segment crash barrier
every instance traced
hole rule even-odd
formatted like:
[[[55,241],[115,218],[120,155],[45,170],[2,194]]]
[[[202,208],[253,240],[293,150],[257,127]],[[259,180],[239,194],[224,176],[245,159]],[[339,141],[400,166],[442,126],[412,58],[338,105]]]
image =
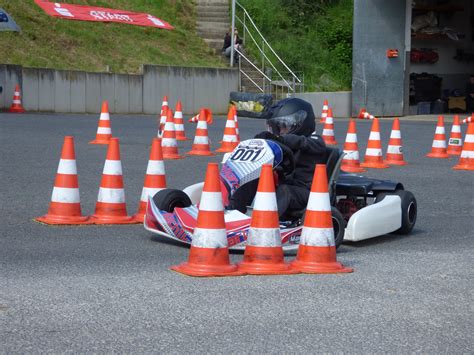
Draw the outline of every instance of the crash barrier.
[[[208,107],[214,112],[226,114],[230,92],[238,90],[238,70],[233,68],[215,68],[144,65],[140,74],[123,74],[103,72],[92,72],[35,68],[30,68],[21,66],[0,64],[0,84],[4,89],[4,93],[0,97],[0,110],[9,108],[12,102],[15,85],[19,84],[22,90],[22,103],[25,110],[33,112],[84,113],[95,113],[102,100],[108,100],[111,113],[133,114],[131,113],[156,114],[160,112],[160,103],[157,98],[169,94],[182,97],[185,103],[185,114],[196,114],[201,107]],[[173,99],[168,104],[173,108],[176,103]]]
[[[231,104],[235,105],[237,110],[237,115],[244,117],[258,118],[267,119],[270,115],[270,108],[273,102],[273,97],[269,94],[247,93],[234,91],[230,93],[230,100]]]
[[[189,276],[206,277],[252,275],[283,275],[303,273],[315,274],[338,273],[351,273],[353,269],[344,266],[337,261],[328,185],[325,165],[317,165],[315,171],[303,226],[300,242],[295,260],[291,263],[285,262],[282,248],[272,165],[267,163],[262,166],[249,232],[242,262],[235,264],[230,264],[224,217],[224,211],[219,177],[218,164],[209,162],[198,212],[197,225],[194,231],[188,261],[180,265],[172,266],[170,269]]]

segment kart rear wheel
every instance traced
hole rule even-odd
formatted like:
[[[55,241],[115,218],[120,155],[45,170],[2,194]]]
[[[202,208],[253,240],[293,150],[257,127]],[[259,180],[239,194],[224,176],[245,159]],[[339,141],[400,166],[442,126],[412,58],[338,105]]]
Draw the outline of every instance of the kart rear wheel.
[[[417,217],[417,202],[414,196],[410,191],[402,190],[397,190],[393,192],[384,192],[377,194],[375,202],[381,201],[385,196],[390,195],[398,195],[401,199],[401,208],[402,216],[401,227],[397,230],[391,233],[398,234],[408,234],[411,232],[415,225]]]
[[[346,222],[343,217],[341,213],[337,208],[333,207],[331,207],[332,220],[334,232],[335,243],[336,249],[339,247],[343,240],[345,231]]]
[[[188,207],[192,205],[192,203],[189,197],[186,193],[181,190],[173,189],[164,189],[159,191],[153,196],[153,200],[157,208],[164,211],[169,212],[173,212],[176,207]]]

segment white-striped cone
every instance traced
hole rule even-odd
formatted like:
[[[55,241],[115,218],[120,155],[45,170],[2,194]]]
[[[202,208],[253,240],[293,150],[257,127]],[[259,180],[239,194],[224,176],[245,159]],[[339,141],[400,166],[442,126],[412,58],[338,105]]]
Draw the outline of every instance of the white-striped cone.
[[[11,106],[9,110],[9,112],[14,113],[24,113],[25,111],[22,105],[21,98],[21,94],[19,85],[16,85],[15,88],[12,105]]]
[[[112,135],[109,110],[108,101],[103,101],[96,136],[94,140],[89,142],[89,144],[108,144]]]
[[[434,137],[432,145],[432,151],[426,155],[426,157],[435,158],[449,158],[449,155],[447,153],[446,137],[444,123],[444,117],[439,115],[438,119]]]
[[[80,202],[80,197],[76,163],[74,145],[74,140],[72,136],[65,136],[60,160],[48,211],[46,215],[37,218],[34,220],[47,224],[63,225],[78,224],[86,224],[90,223],[87,216],[82,216]]]
[[[94,224],[129,224],[138,223],[132,217],[127,215],[121,163],[120,157],[119,138],[111,138],[108,148],[96,205],[95,212],[90,218]]]

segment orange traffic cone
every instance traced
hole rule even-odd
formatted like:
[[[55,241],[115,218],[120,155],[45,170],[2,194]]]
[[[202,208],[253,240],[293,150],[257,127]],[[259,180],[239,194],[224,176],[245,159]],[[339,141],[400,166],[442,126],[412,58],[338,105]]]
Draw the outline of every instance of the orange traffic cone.
[[[11,106],[9,110],[10,113],[23,113],[26,111],[25,110],[22,105],[21,98],[21,93],[19,85],[17,84],[15,87],[15,88],[12,105]]]
[[[366,111],[366,109],[362,108],[359,113],[358,118],[361,119],[368,119],[373,120],[375,117]]]
[[[320,121],[320,123],[325,123],[328,113],[329,106],[328,105],[328,101],[326,98],[323,103],[323,107],[321,116]]]
[[[175,266],[170,267],[173,270],[191,276],[222,276],[241,275],[244,273],[239,272],[236,265],[231,265],[229,259],[228,242],[227,240],[221,189],[219,176],[218,163],[209,163],[207,170],[203,189],[200,201],[196,227],[194,229],[188,262]]]
[[[235,106],[236,105],[232,105],[233,115],[234,113],[235,128],[237,136],[237,140],[240,142],[239,124],[238,121],[237,110]]]
[[[473,114],[462,121],[463,124],[474,122],[474,112]]]
[[[364,114],[366,111],[366,109],[365,108],[361,108],[357,117],[357,118],[362,119],[364,118]]]
[[[213,123],[213,119],[212,112],[210,108],[201,108],[200,113],[190,118],[188,122],[192,123],[196,123],[199,121],[201,113],[202,114],[204,114],[204,118],[209,126],[210,125]]]
[[[174,116],[174,122],[176,138],[179,141],[185,141],[190,139],[186,137],[184,127],[182,108],[182,105],[180,100],[179,99],[176,105],[176,108]]]
[[[450,155],[460,155],[462,150],[462,136],[460,123],[459,116],[455,114],[451,130],[450,137],[448,141],[448,145],[447,152]]]
[[[284,262],[284,258],[281,240],[279,220],[275,190],[275,185],[272,168],[272,164],[264,164],[262,167],[249,231],[246,243],[243,261],[238,264],[239,270],[249,274],[292,274],[296,272],[291,269],[289,264]]]
[[[159,191],[166,188],[166,177],[160,138],[153,138],[152,144],[143,187],[138,211],[133,217],[137,222],[143,223],[146,212],[146,208],[149,196],[151,198]]]
[[[409,164],[404,160],[401,135],[399,118],[395,118],[393,124],[388,146],[387,150],[385,163],[392,165],[398,165],[400,166]]]
[[[444,123],[444,117],[439,115],[438,119],[434,137],[432,145],[432,151],[426,155],[426,157],[435,158],[449,158],[449,155],[447,154],[446,139]]]
[[[369,138],[364,161],[361,166],[365,168],[375,168],[380,169],[387,168],[390,166],[383,162],[382,155],[382,146],[380,136],[379,120],[376,118],[374,118]]]
[[[109,143],[100,186],[94,214],[90,217],[93,224],[127,224],[138,223],[132,217],[127,215],[121,163],[120,157],[119,138],[111,138]]]
[[[47,214],[41,217],[34,218],[36,221],[48,224],[62,224],[66,225],[79,224],[86,224],[90,223],[87,216],[82,216],[80,202],[80,198],[77,171],[74,146],[74,138],[71,136],[65,136],[59,164],[53,189],[51,200]]]
[[[317,164],[315,170],[309,199],[304,220],[303,228],[298,249],[296,258],[291,264],[294,269],[304,273],[347,273],[354,272],[352,268],[345,267],[336,260],[336,251],[330,201],[327,178],[326,165],[322,164]]]
[[[468,128],[465,136],[463,148],[460,157],[459,161],[457,165],[452,168],[455,170],[474,170],[474,122],[468,123]]]
[[[172,160],[183,159],[184,156],[179,155],[173,119],[172,111],[169,108],[165,110],[167,117],[161,142],[163,157],[166,160]]]
[[[217,152],[232,152],[239,143],[236,130],[234,114],[232,109],[229,110],[223,136],[222,143],[220,148],[215,151]]]
[[[327,145],[337,145],[337,141],[335,140],[334,133],[334,127],[332,110],[330,107],[328,110],[328,114],[325,120],[324,128],[323,130],[322,137],[324,141]]]
[[[89,142],[89,144],[109,144],[109,142],[112,137],[109,110],[108,105],[108,101],[103,101],[96,136],[94,140]]]
[[[365,172],[366,170],[360,166],[359,155],[358,143],[357,138],[356,121],[351,119],[349,122],[349,125],[344,146],[344,150],[345,155],[342,162],[341,169],[346,172],[354,173]]]
[[[161,136],[163,133],[164,128],[166,121],[167,116],[166,111],[169,107],[168,102],[168,97],[164,95],[163,99],[160,114],[159,128],[158,133],[158,137],[162,137]]]
[[[210,156],[215,154],[211,152],[210,147],[207,128],[206,115],[204,109],[201,109],[199,116],[199,120],[197,126],[194,141],[192,146],[192,150],[185,154],[191,155]]]

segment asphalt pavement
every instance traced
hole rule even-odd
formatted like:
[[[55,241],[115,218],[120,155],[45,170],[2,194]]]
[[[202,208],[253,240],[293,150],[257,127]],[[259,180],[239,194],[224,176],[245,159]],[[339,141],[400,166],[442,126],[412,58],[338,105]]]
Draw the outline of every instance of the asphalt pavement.
[[[424,156],[431,148],[435,125],[433,121],[403,120],[401,129],[407,166],[368,171],[367,176],[398,180],[417,197],[419,212],[415,229],[410,236],[389,235],[361,242],[342,245],[338,251],[338,260],[356,270],[353,274],[325,275],[257,276],[217,278],[192,278],[170,271],[169,266],[186,261],[189,249],[181,245],[160,240],[139,225],[55,227],[38,224],[31,219],[47,212],[64,135],[74,135],[83,214],[93,214],[107,147],[87,144],[95,137],[98,115],[46,114],[0,114],[0,353],[102,353],[106,352],[145,353],[341,353],[473,353],[473,318],[474,172],[452,170],[458,159],[431,159]],[[130,215],[137,210],[152,137],[156,135],[156,116],[112,116],[112,132],[120,141],[127,204]],[[222,154],[214,157],[189,157],[183,160],[165,162],[168,187],[180,188],[202,180],[207,161],[220,161]],[[240,118],[241,138],[250,138],[264,127],[264,121]],[[370,128],[370,121],[358,121],[359,149],[363,157]],[[209,129],[214,149],[221,137],[225,121],[220,116]],[[336,138],[342,148],[348,120],[336,119]],[[391,126],[391,120],[381,120],[382,138],[385,152]],[[193,138],[195,125],[185,123],[187,135]],[[179,144],[180,152],[190,151],[190,141]],[[241,261],[242,253],[231,253],[232,261]]]

